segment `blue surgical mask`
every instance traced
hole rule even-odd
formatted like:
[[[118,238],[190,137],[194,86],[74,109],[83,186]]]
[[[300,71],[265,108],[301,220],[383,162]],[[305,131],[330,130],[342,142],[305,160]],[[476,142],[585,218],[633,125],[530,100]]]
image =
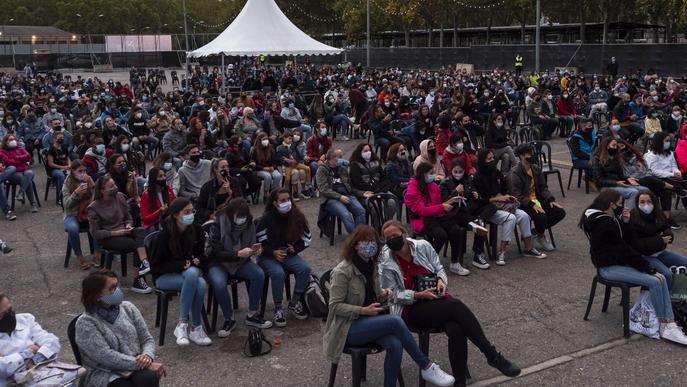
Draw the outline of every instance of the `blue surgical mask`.
[[[337,161],[336,165],[339,167],[347,167],[349,164],[348,160],[344,159],[337,159]]]
[[[278,211],[282,214],[286,214],[287,213],[291,210],[292,206],[292,205],[291,201],[286,201],[288,202],[279,203],[278,208],[277,206]]]
[[[321,128],[319,132],[321,136],[325,137],[326,135],[327,137],[327,129],[325,128]]]
[[[117,287],[113,293],[108,295],[104,295],[99,298],[99,301],[105,304],[110,305],[119,305],[123,302],[124,296],[123,292],[120,287]]]
[[[671,146],[671,143],[669,142],[664,142],[663,145],[663,149],[666,150],[670,150]]]
[[[432,183],[435,179],[434,175],[427,175],[425,178],[425,182],[428,183]]]
[[[171,170],[172,166],[172,163],[165,163],[163,164],[163,168],[166,172],[167,171]]]
[[[96,146],[96,152],[100,154],[104,153],[106,148],[104,144],[99,144],[97,145]]]
[[[122,152],[126,153],[129,149],[129,144],[121,144],[121,148]]]
[[[617,131],[615,132],[620,131],[621,127],[620,125],[616,124],[611,126],[611,130],[615,131]]]
[[[190,214],[186,214],[182,216],[182,224],[186,225],[190,225],[193,224],[194,220],[194,214],[192,213]]]
[[[366,261],[372,258],[376,255],[378,251],[378,245],[374,242],[362,242],[358,244],[356,249],[359,256]]]

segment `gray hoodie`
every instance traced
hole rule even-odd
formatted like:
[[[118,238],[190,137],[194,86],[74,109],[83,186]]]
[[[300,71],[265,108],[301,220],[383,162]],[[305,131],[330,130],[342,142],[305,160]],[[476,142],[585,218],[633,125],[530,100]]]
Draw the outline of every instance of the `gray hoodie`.
[[[190,160],[184,161],[183,166],[178,170],[179,178],[179,196],[191,199],[198,197],[202,186],[210,179],[211,165],[211,161],[209,160],[202,159],[194,166],[192,166]]]

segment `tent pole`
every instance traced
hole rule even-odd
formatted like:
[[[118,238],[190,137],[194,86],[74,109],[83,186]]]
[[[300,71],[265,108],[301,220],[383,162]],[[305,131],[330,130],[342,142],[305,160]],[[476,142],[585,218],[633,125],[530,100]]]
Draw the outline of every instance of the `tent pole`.
[[[221,56],[222,85],[222,94],[226,94],[226,87],[225,89],[226,81],[226,77],[225,60],[225,56],[223,52]]]
[[[186,81],[184,90],[188,92],[189,86],[189,74],[188,70],[189,66],[189,42],[187,26],[186,0],[182,0],[183,13],[184,23],[185,47],[186,56],[185,65],[185,75]]]

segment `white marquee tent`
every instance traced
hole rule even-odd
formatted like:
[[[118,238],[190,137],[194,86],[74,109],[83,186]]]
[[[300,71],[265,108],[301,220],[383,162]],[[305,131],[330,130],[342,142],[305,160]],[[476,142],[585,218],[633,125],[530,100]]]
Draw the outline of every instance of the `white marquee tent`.
[[[240,56],[258,56],[262,55],[273,56],[286,55],[290,56],[303,55],[332,55],[339,54],[344,50],[326,45],[312,38],[302,31],[288,19],[273,0],[248,0],[243,9],[235,19],[219,36],[209,43],[189,53],[189,57],[203,57],[213,55]]]

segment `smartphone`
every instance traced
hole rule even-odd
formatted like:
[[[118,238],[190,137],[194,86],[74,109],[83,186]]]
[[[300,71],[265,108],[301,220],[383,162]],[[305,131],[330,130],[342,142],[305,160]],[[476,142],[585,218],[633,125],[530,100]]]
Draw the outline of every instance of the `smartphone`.
[[[251,248],[254,250],[257,250],[261,248],[262,247],[261,243],[257,243],[253,244]]]

